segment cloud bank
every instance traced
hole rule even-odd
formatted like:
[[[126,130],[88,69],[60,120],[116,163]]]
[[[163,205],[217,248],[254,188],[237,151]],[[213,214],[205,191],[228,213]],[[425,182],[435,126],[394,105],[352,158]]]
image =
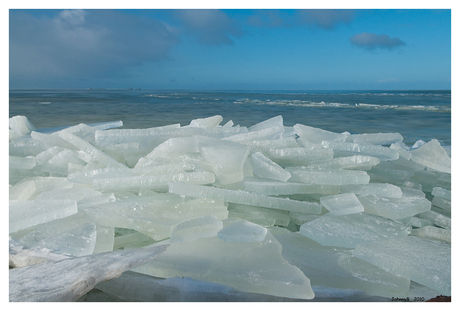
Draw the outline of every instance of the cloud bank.
[[[75,79],[89,77],[93,78],[120,75],[123,68],[140,65],[145,62],[168,58],[171,49],[179,40],[179,35],[176,30],[164,23],[153,19],[141,18],[115,10],[70,10],[58,11],[54,17],[37,17],[22,11],[10,10],[10,36],[9,49],[10,81],[32,80],[63,77],[67,78],[71,77]]]
[[[355,10],[331,9],[310,9],[308,10],[301,10],[297,11],[297,18],[299,23],[303,24],[314,25],[318,27],[323,29],[330,30],[334,29],[337,25],[342,24],[349,24],[353,20],[355,16]]]
[[[197,41],[201,44],[206,45],[218,45],[233,44],[231,37],[239,37],[243,35],[242,31],[239,24],[224,12],[220,10],[210,9],[190,9],[188,10],[174,10],[173,13],[174,17],[182,23],[185,32],[189,33],[197,37]]]
[[[359,47],[371,50],[379,48],[391,50],[398,47],[405,45],[405,42],[396,37],[397,38],[391,38],[385,34],[379,35],[371,33],[363,32],[364,33],[357,34],[353,36],[349,39],[352,44]]]

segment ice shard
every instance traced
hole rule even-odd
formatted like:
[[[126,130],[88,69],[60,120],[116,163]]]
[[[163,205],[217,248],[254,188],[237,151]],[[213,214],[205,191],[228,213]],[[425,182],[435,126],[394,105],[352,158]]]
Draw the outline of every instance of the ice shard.
[[[366,155],[378,158],[382,161],[395,160],[399,159],[399,151],[386,147],[378,145],[372,145],[360,143],[349,142],[327,141],[323,141],[322,146],[326,148],[331,148],[337,156]]]
[[[389,272],[402,277],[408,278],[416,282],[438,291],[443,295],[451,295],[451,248],[449,243],[412,236],[390,238],[359,245],[355,248],[354,255]]]
[[[313,287],[318,286],[324,286],[330,288],[359,289],[370,295],[374,295],[384,297],[407,296],[409,292],[410,279],[398,277],[363,260],[353,257],[353,250],[351,249],[329,246],[324,246],[302,235],[283,228],[273,227],[269,230],[282,245],[282,255],[290,263],[300,268],[309,278]]]
[[[411,230],[410,226],[404,225],[385,218],[369,214],[365,212],[340,216],[336,216],[329,213],[309,222],[304,223],[300,228],[300,234],[305,236],[325,246],[333,246],[349,248],[353,248],[362,243],[391,238],[397,236],[404,236],[409,234]]]
[[[73,200],[37,200],[31,201],[25,200],[17,201],[9,200],[9,232],[13,232],[50,221],[56,219],[63,218],[77,213],[77,203]],[[23,216],[27,215],[27,217]]]
[[[223,184],[228,184],[237,182],[242,180],[244,176],[243,167],[245,161],[249,154],[249,147],[245,145],[240,144],[230,141],[219,140],[206,137],[197,137],[199,146],[199,150],[202,155],[211,165],[214,173],[219,182]]]
[[[217,237],[221,240],[227,242],[241,242],[245,243],[252,242],[260,242],[264,240],[267,233],[267,229],[263,227],[246,220],[235,220],[233,223],[233,221],[224,228],[217,232]]]
[[[261,153],[257,152],[251,155],[251,160],[252,166],[254,173],[261,178],[265,178],[277,180],[282,181],[287,181],[291,176],[291,174],[285,170],[280,166],[276,163],[271,160]]]
[[[243,190],[253,193],[257,194],[268,195],[280,195],[303,194],[315,193],[322,194],[338,194],[340,190],[339,186],[335,185],[321,184],[322,185],[312,184],[308,184],[297,182],[284,182],[272,180],[256,178],[246,178],[242,180]]]
[[[359,195],[358,199],[363,204],[365,212],[372,214],[377,215],[395,220],[398,219],[407,218],[422,213],[430,211],[431,207],[431,202],[427,199],[421,196],[412,195],[406,190],[401,198],[389,198],[379,197],[375,195]]]
[[[440,172],[451,173],[451,158],[447,154],[444,148],[443,149],[438,140],[434,139],[429,142],[418,148],[411,151],[411,160],[425,166]]]
[[[314,170],[316,169],[309,169],[302,167],[287,167],[286,170],[291,173],[291,177],[288,181],[296,182],[300,182],[308,184],[325,185],[336,185],[365,184],[369,183],[370,179],[369,175],[363,171],[348,170],[328,169]]]
[[[125,168],[125,165],[117,161],[89,143],[81,138],[75,135],[65,131],[59,131],[59,137],[60,137],[76,147],[90,155],[90,156],[108,167]]]
[[[268,157],[275,162],[284,167],[287,166],[298,166],[307,165],[315,161],[327,159],[332,159],[334,154],[332,149],[324,148],[323,147],[314,145],[315,146],[303,147],[286,148],[278,149],[270,149],[267,154]]]
[[[133,229],[149,236],[158,241],[169,237],[174,226],[182,221],[209,215],[214,215],[221,219],[227,218],[228,214],[227,208],[222,201],[204,198],[200,199],[186,199],[179,196],[166,193],[152,196],[129,198],[92,207],[85,209],[84,212],[88,214],[89,218],[99,225]]]
[[[336,133],[322,129],[304,125],[300,124],[296,124],[294,127],[296,133],[301,139],[309,142],[310,143],[320,143],[323,141],[335,141],[342,142],[346,140],[349,135],[345,133]]]
[[[222,189],[214,187],[170,182],[172,183],[168,183],[169,187],[169,192],[185,196],[206,198],[223,200],[223,201],[241,204],[258,206],[276,209],[309,213],[317,214],[321,214],[321,205],[315,202],[299,201],[287,199],[254,194],[245,191],[237,190]]]
[[[178,276],[189,277],[199,280],[214,282],[233,287],[237,290],[252,293],[257,293],[290,298],[309,299],[315,298],[308,279],[300,269],[288,263],[281,255],[281,245],[268,231],[263,241],[244,242],[224,241],[216,236],[199,239],[186,243],[172,243],[166,252],[156,258],[154,262],[137,267],[133,271],[160,277],[173,277]],[[225,223],[222,230],[226,229]]]
[[[363,212],[364,208],[354,193],[343,193],[337,195],[329,196],[325,196],[320,199],[321,204],[328,210],[331,214],[341,216],[339,215],[344,215]]]
[[[451,230],[448,230],[441,228],[433,226],[424,226],[418,229],[413,229],[411,233],[412,236],[416,236],[424,238],[434,239],[444,241],[450,243],[451,243]]]
[[[353,134],[348,136],[346,140],[348,142],[365,143],[375,145],[386,145],[395,144],[403,141],[403,136],[399,133],[367,133],[363,134]]]

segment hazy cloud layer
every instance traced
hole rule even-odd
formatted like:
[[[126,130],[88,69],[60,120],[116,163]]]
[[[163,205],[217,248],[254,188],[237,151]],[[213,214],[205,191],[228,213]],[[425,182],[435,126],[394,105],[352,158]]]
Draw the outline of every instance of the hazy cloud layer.
[[[10,60],[10,79],[31,79],[55,77],[102,77],[119,74],[119,70],[128,66],[135,66],[150,61],[167,58],[171,49],[178,41],[178,32],[162,22],[151,19],[144,19],[114,10],[67,10],[61,11],[55,16],[51,18],[45,16],[38,18],[26,13],[12,10],[10,14],[10,40],[9,44]]]
[[[191,9],[189,10],[174,10],[173,14],[182,24],[186,33],[190,33],[196,36],[199,43],[205,45],[212,45],[233,44],[231,37],[238,37],[243,34],[238,23],[227,15],[226,13],[220,10],[210,9]]]
[[[309,9],[307,10],[301,10],[297,11],[297,20],[302,24],[314,25],[318,27],[323,29],[330,30],[334,29],[337,25],[342,24],[348,24],[354,19],[355,15],[355,10],[329,9]]]
[[[399,47],[405,45],[405,42],[404,42],[398,38],[391,38],[385,34],[379,35],[371,33],[363,32],[364,33],[357,34],[353,36],[349,39],[352,44],[356,46],[371,50],[375,49],[380,48],[391,50],[394,48]]]
[[[255,10],[252,15],[249,16],[247,20],[248,25],[256,27],[267,27],[271,28],[278,27],[285,27],[290,25],[289,21],[289,16],[284,12],[280,10]]]

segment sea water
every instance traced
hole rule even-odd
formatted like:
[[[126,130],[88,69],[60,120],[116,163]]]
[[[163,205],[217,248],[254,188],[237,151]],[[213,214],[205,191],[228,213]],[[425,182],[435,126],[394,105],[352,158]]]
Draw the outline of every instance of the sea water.
[[[9,117],[20,115],[26,116],[36,129],[122,120],[124,128],[147,128],[175,124],[188,125],[192,119],[202,118],[218,115],[224,116],[223,124],[231,120],[235,124],[249,126],[279,115],[283,116],[285,126],[292,126],[298,123],[338,133],[347,131],[352,134],[371,133],[400,133],[404,138],[404,142],[410,146],[420,139],[427,142],[433,138],[438,139],[443,146],[451,146],[451,91],[190,91],[168,90],[110,89],[54,90],[9,90]]]

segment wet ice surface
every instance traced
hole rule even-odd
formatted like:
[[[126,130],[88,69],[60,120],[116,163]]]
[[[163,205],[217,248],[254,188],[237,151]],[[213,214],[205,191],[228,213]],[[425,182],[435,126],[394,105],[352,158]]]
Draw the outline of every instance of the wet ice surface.
[[[450,295],[451,171],[450,154],[436,139],[407,146],[399,133],[335,133],[306,125],[284,126],[281,115],[248,127],[236,125],[229,121],[222,125],[223,117],[198,118],[183,126],[176,124],[145,129],[115,129],[123,125],[121,121],[88,125],[81,124],[67,128],[36,130],[24,116],[10,118],[10,200],[9,209],[10,267],[10,301],[388,301],[395,297],[411,297]]]

